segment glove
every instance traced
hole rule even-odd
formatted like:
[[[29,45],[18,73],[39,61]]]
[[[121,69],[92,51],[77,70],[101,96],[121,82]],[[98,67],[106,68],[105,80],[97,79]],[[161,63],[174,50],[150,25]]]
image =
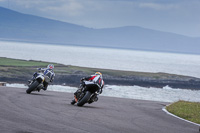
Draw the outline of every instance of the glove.
[[[85,80],[85,77],[81,78],[80,82],[81,81]]]
[[[99,89],[98,92],[100,95],[102,93],[102,89]]]
[[[37,72],[36,71],[33,75],[33,77],[36,77],[37,76]]]
[[[37,68],[38,72],[41,72],[42,69],[41,68]]]

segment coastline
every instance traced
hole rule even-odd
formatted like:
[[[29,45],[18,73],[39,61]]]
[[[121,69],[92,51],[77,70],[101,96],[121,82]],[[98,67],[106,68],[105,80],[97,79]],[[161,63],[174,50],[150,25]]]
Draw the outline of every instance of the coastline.
[[[152,87],[161,88],[165,86],[168,86],[172,88],[187,89],[196,90],[200,90],[200,78],[198,78],[187,76],[173,74],[163,73],[154,73],[140,72],[128,71],[112,70],[106,69],[90,68],[82,67],[52,63],[55,64],[55,71],[56,75],[53,84],[56,85],[64,85],[76,87],[79,86],[80,80],[83,77],[85,77],[98,71],[102,72],[105,83],[105,84],[110,85],[114,85],[133,86],[135,85],[143,87]],[[41,67],[45,67],[49,62],[34,61],[30,60],[28,61],[24,60],[20,60],[0,57],[0,72],[1,70],[0,77],[0,81],[2,82],[13,83],[19,83],[26,84],[28,80],[32,77],[33,73],[37,71],[37,68]],[[3,62],[5,60],[11,64],[7,64]],[[12,62],[13,63],[16,62],[13,66]]]

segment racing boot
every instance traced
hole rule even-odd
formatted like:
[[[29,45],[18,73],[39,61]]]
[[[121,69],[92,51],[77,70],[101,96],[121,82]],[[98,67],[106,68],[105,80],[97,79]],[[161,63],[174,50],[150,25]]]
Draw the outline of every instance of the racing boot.
[[[73,106],[76,102],[74,98],[71,102],[71,103]]]

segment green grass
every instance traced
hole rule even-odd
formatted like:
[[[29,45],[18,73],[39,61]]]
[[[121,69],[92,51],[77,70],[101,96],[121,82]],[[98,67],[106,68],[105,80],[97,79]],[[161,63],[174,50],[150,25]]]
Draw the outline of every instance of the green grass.
[[[41,67],[46,66],[50,63],[48,62],[34,61],[29,61],[31,60],[28,61],[24,60],[12,59],[8,58],[0,57],[0,66],[23,66],[21,67],[26,66],[41,66]]]
[[[37,71],[37,68],[44,67],[44,68],[47,67],[48,64],[54,64],[55,67],[62,66],[64,65],[54,63],[46,62],[36,61],[28,60],[30,61],[24,60],[14,59],[2,57],[0,57],[0,77],[5,77],[9,78],[12,77],[28,75],[32,75],[33,72]]]
[[[179,101],[177,102],[176,102],[172,104],[166,108],[170,113],[175,114],[175,115],[190,121],[200,124],[200,103],[198,102],[191,102],[183,101]]]
[[[153,80],[174,80],[181,79],[186,80],[186,81],[190,79],[190,77],[172,74],[162,73],[152,73],[142,72],[128,71],[124,71],[107,69],[91,68],[75,66],[59,64],[55,63],[39,61],[27,60],[12,59],[10,58],[0,57],[0,76],[4,76],[4,77],[8,76],[12,76],[11,77],[17,74],[21,75],[26,73],[30,73],[31,72],[36,71],[37,68],[41,67],[45,67],[49,64],[54,64],[55,67],[54,72],[57,74],[63,75],[70,74],[74,74],[79,75],[77,74],[88,75],[93,74],[96,72],[100,72],[104,75],[107,75],[115,77],[123,77],[128,78],[129,76],[132,77],[136,77],[137,79],[146,80],[150,79]]]
[[[82,71],[86,73],[87,74],[91,74],[99,71],[100,72],[103,74],[105,74],[115,76],[137,76],[149,78],[153,78],[157,80],[160,79],[176,79],[180,77],[180,76],[180,75],[173,74],[163,73],[158,73],[142,72],[131,71],[115,70],[108,69],[92,68],[83,67],[75,66],[68,66],[68,69],[71,69],[72,72],[74,70],[78,71]],[[182,77],[187,77],[185,76],[181,76]]]

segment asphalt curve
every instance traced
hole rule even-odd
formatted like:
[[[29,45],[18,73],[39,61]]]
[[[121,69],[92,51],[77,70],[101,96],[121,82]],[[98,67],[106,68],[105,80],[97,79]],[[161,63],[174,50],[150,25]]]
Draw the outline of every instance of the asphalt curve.
[[[107,97],[100,96],[98,102],[91,104],[87,104],[82,107],[75,106],[70,104],[73,94],[69,93],[59,92],[45,91],[37,92],[30,94],[26,94],[24,89],[20,88],[0,87],[0,133],[197,133],[199,127],[195,125],[180,120],[169,115],[162,111],[162,107],[169,103],[127,99]]]

